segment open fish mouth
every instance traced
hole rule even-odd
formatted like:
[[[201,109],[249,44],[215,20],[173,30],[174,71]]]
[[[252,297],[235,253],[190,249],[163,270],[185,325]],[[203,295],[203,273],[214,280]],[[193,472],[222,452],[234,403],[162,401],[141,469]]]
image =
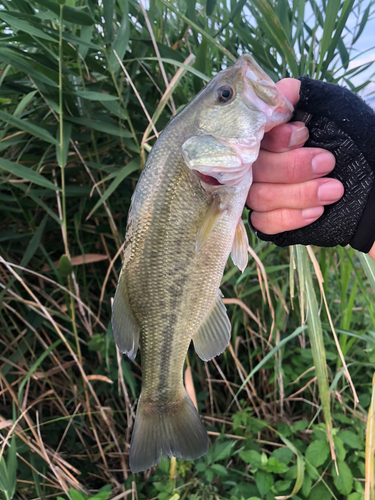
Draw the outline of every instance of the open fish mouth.
[[[216,186],[221,185],[222,185],[215,177],[203,174],[197,170],[194,170],[194,172],[200,180],[202,180],[208,184]]]

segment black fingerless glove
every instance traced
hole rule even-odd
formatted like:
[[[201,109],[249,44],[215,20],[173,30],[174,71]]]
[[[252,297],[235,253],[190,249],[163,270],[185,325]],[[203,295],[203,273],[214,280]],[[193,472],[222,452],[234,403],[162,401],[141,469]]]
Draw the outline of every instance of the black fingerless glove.
[[[305,121],[309,130],[309,138],[304,147],[324,148],[333,153],[336,159],[335,169],[326,176],[337,179],[344,185],[345,191],[344,195],[338,202],[325,206],[324,213],[319,219],[306,227],[269,236],[254,229],[261,239],[274,242],[278,246],[301,244],[306,245],[311,244],[324,247],[349,244],[354,248],[363,252],[369,252],[375,240],[375,113],[360,97],[343,87],[311,79],[307,77],[301,77],[300,99],[296,107],[296,118],[301,121]]]

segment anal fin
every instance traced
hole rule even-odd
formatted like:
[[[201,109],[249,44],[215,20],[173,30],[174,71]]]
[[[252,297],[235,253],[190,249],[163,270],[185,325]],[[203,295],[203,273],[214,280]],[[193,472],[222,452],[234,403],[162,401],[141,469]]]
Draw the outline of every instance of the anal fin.
[[[220,199],[217,195],[213,200],[206,213],[204,217],[200,228],[197,235],[196,246],[195,251],[198,252],[202,246],[209,237],[219,222],[225,209],[221,204]]]
[[[113,302],[112,313],[112,328],[115,341],[120,351],[127,354],[129,358],[133,360],[135,358],[138,347],[139,341],[140,327],[131,308],[123,272],[121,274]]]
[[[230,341],[231,329],[231,325],[224,305],[221,299],[222,295],[219,289],[218,291],[218,295],[212,306],[212,307],[197,333],[194,335],[193,340],[195,351],[202,360],[207,361],[222,353],[225,349]]]
[[[235,235],[231,252],[231,257],[234,264],[243,272],[246,267],[248,263],[248,247],[249,245],[248,238],[244,224],[240,217],[238,224],[236,228]]]

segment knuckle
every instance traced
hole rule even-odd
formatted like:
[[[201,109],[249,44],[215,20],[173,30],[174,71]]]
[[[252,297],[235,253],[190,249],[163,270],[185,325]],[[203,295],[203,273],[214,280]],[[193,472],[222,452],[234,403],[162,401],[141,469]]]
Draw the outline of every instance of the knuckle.
[[[298,179],[299,162],[296,154],[295,151],[291,151],[293,152],[288,153],[287,164],[287,170],[286,168],[287,176],[287,180],[292,181],[294,181],[297,177]]]

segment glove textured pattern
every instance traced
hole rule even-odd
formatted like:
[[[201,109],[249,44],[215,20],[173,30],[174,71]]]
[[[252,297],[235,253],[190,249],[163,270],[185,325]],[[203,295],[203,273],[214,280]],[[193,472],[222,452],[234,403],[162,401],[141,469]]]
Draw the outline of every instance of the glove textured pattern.
[[[311,244],[324,247],[349,244],[356,249],[366,252],[370,250],[375,240],[375,113],[363,100],[350,91],[342,87],[302,77],[300,99],[296,109],[312,116],[308,124],[309,138],[304,147],[323,148],[333,153],[336,159],[336,167],[327,177],[335,178],[342,182],[345,189],[344,196],[334,204],[325,206],[324,214],[316,221],[306,227],[273,235],[268,235],[257,231],[257,235],[262,239],[273,242],[279,246],[298,244]]]

